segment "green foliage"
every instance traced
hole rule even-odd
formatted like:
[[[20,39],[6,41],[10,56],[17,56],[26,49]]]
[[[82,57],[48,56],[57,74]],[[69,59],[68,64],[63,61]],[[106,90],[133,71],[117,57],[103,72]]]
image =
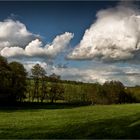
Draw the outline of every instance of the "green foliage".
[[[39,64],[36,64],[36,66],[35,64],[31,70],[33,78],[38,78],[44,76],[46,73],[44,69],[43,70],[43,66],[42,68]]]
[[[102,104],[112,104],[125,103],[130,102],[130,98],[132,103],[136,101],[131,98],[130,94],[129,96],[125,91],[125,89],[122,83],[118,81],[109,81],[111,82],[107,82],[102,85],[101,85],[98,83],[91,84],[89,83],[76,85],[72,84],[65,84],[65,91],[64,98],[67,102],[72,103],[76,103],[81,102],[79,103]]]
[[[27,74],[25,69],[22,64],[21,64],[18,62],[12,62],[8,64],[10,65],[9,66],[11,70],[12,76],[11,75],[12,85],[12,89],[11,94],[13,91],[13,95],[14,95],[16,100],[22,101],[26,96],[25,97],[26,85],[26,76]]]
[[[35,102],[33,101],[44,102],[53,102],[58,100],[62,102],[72,103],[87,104],[118,104],[125,103],[140,102],[140,95],[139,93],[140,89],[138,86],[134,88],[127,88],[127,91],[124,86],[121,82],[117,81],[111,81],[106,82],[102,85],[98,83],[85,83],[73,81],[61,80],[60,76],[54,73],[47,77],[44,68],[42,67],[38,64],[34,65],[31,70],[32,74],[32,77],[27,79],[26,75],[27,75],[26,71],[23,66],[23,65],[17,62],[12,62],[8,64],[7,60],[4,58],[0,56],[0,79],[1,83],[0,88],[0,98],[2,101],[5,97],[6,100],[10,100],[21,101],[26,97],[26,99],[24,100]],[[26,96],[25,95],[25,90],[26,92]]]
[[[52,83],[50,88],[49,97],[49,98],[52,104],[53,103],[55,99],[55,101],[58,100],[63,100],[63,95],[61,95],[65,92],[64,91],[63,85],[61,85],[58,83]]]
[[[134,102],[140,102],[140,86],[136,86],[134,87],[126,87],[125,90],[127,94],[128,94],[130,98],[130,102],[136,101]]]
[[[106,83],[102,85],[98,83],[77,83],[77,84],[70,82],[60,82],[60,80],[56,80],[54,81],[56,82],[52,81],[50,83],[49,76],[45,82],[47,86],[46,89],[46,96],[44,100],[46,102],[50,102],[48,101],[53,100],[53,102],[58,100],[63,102],[81,104],[112,104],[129,103],[136,102],[135,98],[133,98],[132,94],[131,94],[128,92],[126,92],[125,88],[122,83],[118,81],[114,81],[106,82]],[[61,89],[61,87],[63,92],[60,92],[63,94],[59,94],[59,89]],[[41,97],[41,83],[39,88],[40,94]],[[31,85],[32,86],[28,86],[33,89],[33,81]],[[58,97],[59,96],[61,97]]]
[[[125,96],[124,86],[121,82],[117,81],[111,81],[109,82],[105,82],[103,85],[104,92],[106,93],[106,96],[108,100],[108,104],[114,104],[112,103],[116,104],[125,102],[125,99],[122,99],[126,97]]]
[[[60,81],[60,76],[55,74],[56,73],[51,74],[49,77],[49,81],[53,82],[57,82]]]
[[[8,67],[8,63],[6,59],[1,56],[0,57],[0,101],[3,102],[7,101],[9,97],[10,99],[11,95],[11,91],[12,89],[11,82],[11,71],[9,65]]]
[[[46,94],[46,84],[45,86],[46,82],[45,84],[46,76],[45,75],[46,73],[43,67],[42,67],[38,64],[36,64],[36,66],[35,64],[31,70],[33,79],[34,79],[34,90],[32,96],[33,94],[32,98],[32,102],[36,97],[39,103],[39,101],[40,99],[42,103],[45,98]],[[40,86],[40,81],[41,83],[41,94],[39,90]]]
[[[11,102],[20,100],[21,101],[24,97],[25,99],[26,82],[26,74],[27,74],[22,64],[21,64],[17,62],[13,62],[8,64],[7,60],[1,56],[0,57],[0,100],[1,104],[3,102]]]

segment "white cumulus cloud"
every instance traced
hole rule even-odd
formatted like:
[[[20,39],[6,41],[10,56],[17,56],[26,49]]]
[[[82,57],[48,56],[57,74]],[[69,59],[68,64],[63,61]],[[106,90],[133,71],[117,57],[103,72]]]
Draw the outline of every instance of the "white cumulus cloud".
[[[61,35],[57,35],[50,46],[48,43],[45,47],[45,50],[47,54],[51,56],[55,56],[62,51],[67,47],[71,40],[74,36],[74,34],[67,32],[65,32],[65,33]]]
[[[0,55],[1,55],[8,58],[9,57],[19,56],[23,56],[25,53],[23,48],[17,47],[5,47],[5,48],[1,50]]]
[[[140,12],[138,8],[135,6],[118,4],[120,5],[116,6],[118,7],[101,10],[96,14],[97,19],[96,20],[91,26],[90,28],[86,30],[82,39],[78,45],[76,47],[68,56],[69,59],[97,59],[105,61],[109,61],[124,60],[132,59],[139,55],[140,49]]]
[[[90,68],[85,67],[81,68],[75,67],[58,67],[55,65],[50,65],[46,62],[34,61],[29,61],[27,62],[23,62],[24,65],[27,70],[30,71],[33,66],[37,63],[40,64],[46,71],[48,76],[49,75],[53,73],[54,73],[61,76],[61,79],[79,81],[91,83],[98,82],[102,84],[106,81],[115,80],[121,81],[124,85],[128,86],[132,86],[139,85],[140,83],[139,77],[140,78],[139,66],[135,65],[127,66],[117,66],[113,64],[108,64],[98,65],[97,67],[93,66],[88,67]]]
[[[66,32],[64,34],[58,35],[56,36],[51,44],[47,44],[43,47],[42,41],[41,41],[38,39],[32,40],[25,48],[25,49],[19,46],[18,48],[18,46],[14,47],[6,47],[1,50],[0,54],[5,57],[15,57],[20,56],[37,57],[47,57],[52,58],[54,57],[61,52],[67,47],[74,35],[72,33]]]
[[[32,40],[40,36],[33,34],[27,30],[26,26],[22,23],[19,21],[15,21],[11,19],[6,19],[8,20],[1,21],[0,24],[0,50],[1,50],[5,47],[17,46],[24,47]]]
[[[25,51],[25,55],[29,56],[33,56],[40,55],[44,53],[44,51],[42,47],[42,42],[38,39],[34,39],[36,40],[31,41],[26,47],[24,51]]]

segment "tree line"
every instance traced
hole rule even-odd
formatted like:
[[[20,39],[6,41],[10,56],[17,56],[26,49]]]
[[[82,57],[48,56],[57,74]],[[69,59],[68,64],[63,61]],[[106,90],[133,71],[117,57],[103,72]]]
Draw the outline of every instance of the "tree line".
[[[43,67],[42,68],[39,64],[35,64],[31,69],[31,74],[29,77],[24,67],[21,63],[17,62],[10,62],[9,64],[5,57],[0,56],[0,103],[23,102],[23,101],[34,102],[48,102],[52,103],[57,102],[74,103],[87,104],[118,104],[125,103],[140,102],[136,98],[132,93],[132,90],[128,90],[120,81],[108,81],[106,82],[102,85],[98,83],[85,83],[73,81],[61,80],[61,76],[54,74],[54,73],[49,76],[47,76],[47,74]]]

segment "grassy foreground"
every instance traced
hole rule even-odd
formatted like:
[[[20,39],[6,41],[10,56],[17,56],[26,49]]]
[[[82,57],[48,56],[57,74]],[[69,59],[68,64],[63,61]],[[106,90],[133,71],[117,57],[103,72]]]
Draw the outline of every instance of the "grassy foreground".
[[[128,104],[124,105],[95,106],[73,107],[58,107],[49,105],[43,109],[25,109],[27,108],[9,110],[5,109],[5,110],[0,109],[0,138],[17,138],[15,139],[22,138],[75,138],[73,139],[80,138],[136,138],[140,138],[140,104]]]

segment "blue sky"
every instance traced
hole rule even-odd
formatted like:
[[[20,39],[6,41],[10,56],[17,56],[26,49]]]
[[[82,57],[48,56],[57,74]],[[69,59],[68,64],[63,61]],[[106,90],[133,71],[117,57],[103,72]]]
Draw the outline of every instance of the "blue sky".
[[[65,1],[59,2],[61,1],[37,1],[29,2],[25,1],[21,2],[15,1],[17,2],[10,2],[6,1],[4,2],[0,2],[0,13],[2,13],[0,16],[0,20],[4,20],[8,17],[19,20],[27,26],[28,30],[34,33],[38,34],[42,36],[44,41],[51,42],[55,36],[62,33],[67,31],[70,32],[74,33],[75,36],[71,43],[73,46],[77,44],[81,39],[86,29],[92,24],[96,17],[95,17],[98,10],[101,9],[113,6],[118,2],[114,1],[98,1],[100,2],[94,1],[87,1],[89,2],[83,1],[84,2]]]
[[[136,37],[139,32],[139,28],[137,34],[135,34],[135,25],[139,26],[139,2],[135,6],[131,3],[126,3],[115,1],[44,1],[0,1],[0,47],[1,55],[7,57],[9,61],[15,60],[22,62],[28,71],[35,63],[39,63],[46,70],[49,75],[53,72],[61,75],[62,79],[75,80],[86,82],[99,82],[103,83],[107,80],[118,80],[129,86],[133,85],[140,84],[138,79],[140,74],[139,71],[139,41]],[[137,23],[133,23],[132,17],[135,17]],[[57,42],[59,45],[55,45],[55,39],[58,35]],[[137,49],[135,51],[132,47],[137,45]],[[129,45],[122,45],[127,41]],[[39,47],[46,48],[44,51]],[[134,41],[138,40],[136,44]],[[20,36],[16,35],[20,33]],[[126,23],[130,22],[129,25]],[[28,51],[25,49],[28,48]]]

